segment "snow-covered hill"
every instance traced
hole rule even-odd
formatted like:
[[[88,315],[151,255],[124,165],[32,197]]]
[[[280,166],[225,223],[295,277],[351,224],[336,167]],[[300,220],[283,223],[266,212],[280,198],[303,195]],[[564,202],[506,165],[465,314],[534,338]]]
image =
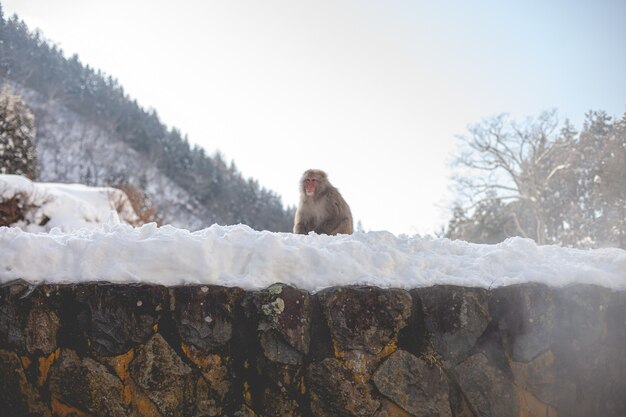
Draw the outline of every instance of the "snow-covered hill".
[[[12,89],[24,99],[35,114],[37,133],[35,139],[38,154],[40,182],[79,183],[100,186],[117,181],[126,181],[136,184],[142,184],[147,194],[156,205],[165,222],[176,226],[195,230],[217,221],[208,210],[195,203],[191,195],[171,180],[156,167],[154,163],[117,138],[112,130],[95,125],[69,109],[57,100],[45,98],[35,91],[5,79],[0,79],[0,83],[8,83]]]

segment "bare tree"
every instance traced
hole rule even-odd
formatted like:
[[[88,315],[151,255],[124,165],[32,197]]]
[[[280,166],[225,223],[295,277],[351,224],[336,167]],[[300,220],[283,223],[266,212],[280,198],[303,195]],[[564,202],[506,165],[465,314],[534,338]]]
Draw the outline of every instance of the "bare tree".
[[[467,198],[468,208],[471,209],[490,200],[515,201],[517,206],[524,209],[525,219],[520,218],[521,210],[511,210],[511,216],[519,235],[533,238],[540,244],[550,243],[548,232],[548,200],[558,197],[558,190],[552,188],[554,178],[569,166],[567,149],[573,145],[573,135],[556,132],[559,124],[556,110],[543,113],[536,118],[527,119],[522,125],[512,121],[506,114],[488,119],[469,128],[469,135],[460,137],[464,144],[464,149],[457,161],[460,171],[455,178],[460,190]]]

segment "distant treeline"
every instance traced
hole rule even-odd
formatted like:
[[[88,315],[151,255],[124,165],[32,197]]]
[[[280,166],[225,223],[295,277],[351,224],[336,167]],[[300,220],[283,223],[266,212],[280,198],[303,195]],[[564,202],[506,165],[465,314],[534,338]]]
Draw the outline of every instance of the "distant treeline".
[[[31,32],[24,22],[16,16],[5,19],[0,5],[0,76],[23,85],[68,108],[92,123],[114,133],[120,139],[139,153],[146,156],[167,176],[196,199],[193,205],[198,204],[209,209],[221,224],[245,223],[256,229],[279,231],[290,231],[293,215],[293,208],[285,209],[279,196],[273,192],[260,186],[257,181],[243,178],[233,163],[228,164],[219,154],[209,157],[201,147],[190,145],[188,139],[175,128],[169,129],[161,122],[155,111],[146,111],[126,94],[122,86],[112,77],[81,63],[77,55],[66,58],[62,50],[42,37],[39,32]]]

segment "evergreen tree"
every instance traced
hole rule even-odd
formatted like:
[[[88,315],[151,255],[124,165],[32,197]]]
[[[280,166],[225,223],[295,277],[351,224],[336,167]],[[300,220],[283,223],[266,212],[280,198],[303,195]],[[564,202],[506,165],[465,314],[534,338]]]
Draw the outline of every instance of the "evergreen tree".
[[[580,215],[582,226],[587,233],[580,237],[589,238],[589,246],[615,246],[626,247],[626,114],[614,124],[610,117],[604,112],[589,112],[584,127],[577,145],[577,153],[578,157],[575,167],[578,174],[578,194],[580,198]]]
[[[36,179],[37,169],[36,149],[33,142],[35,134],[34,121],[34,116],[20,96],[10,94],[9,88],[5,85],[0,93],[0,173],[23,175],[31,179]]]
[[[500,242],[510,236],[515,234],[516,227],[515,222],[516,215],[511,210],[511,205],[504,204],[501,199],[497,198],[495,194],[491,194],[491,198],[485,199],[480,202],[473,211],[472,216],[468,217],[465,209],[458,204],[454,206],[452,219],[450,220],[444,236],[451,239],[457,239],[479,243],[491,244]]]

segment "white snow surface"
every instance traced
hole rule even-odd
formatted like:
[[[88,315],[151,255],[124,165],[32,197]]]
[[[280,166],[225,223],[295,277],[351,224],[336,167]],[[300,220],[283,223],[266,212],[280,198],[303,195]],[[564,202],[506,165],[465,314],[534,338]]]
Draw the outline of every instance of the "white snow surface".
[[[51,218],[45,226],[34,224],[17,224],[12,227],[0,227],[0,284],[17,279],[24,279],[33,283],[65,283],[99,281],[122,283],[154,283],[168,286],[190,284],[236,286],[246,289],[262,289],[280,281],[313,292],[332,286],[359,284],[408,289],[443,284],[489,288],[528,282],[538,282],[558,287],[579,283],[594,284],[618,290],[626,290],[626,251],[619,249],[578,250],[552,246],[539,246],[529,239],[511,238],[497,245],[483,245],[430,237],[395,235],[383,231],[334,236],[318,235],[299,235],[254,230],[245,225],[223,226],[216,225],[194,232],[167,225],[159,228],[154,222],[137,228],[121,222],[116,211],[111,210],[108,190],[72,185],[34,183],[17,176],[0,176],[0,200],[10,198],[17,192],[25,193],[31,202],[42,203],[36,210]]]
[[[329,286],[359,284],[408,289],[443,284],[490,288],[525,282],[539,282],[558,287],[576,283],[595,284],[619,290],[626,290],[626,251],[618,249],[577,250],[551,246],[537,246],[531,239],[511,238],[498,245],[483,245],[418,236],[396,236],[388,232],[372,232],[338,236],[298,235],[253,230],[244,225],[228,226],[214,226],[194,232],[169,226],[157,227],[155,223],[136,228],[125,224],[111,222],[94,229],[83,229],[67,233],[54,229],[48,233],[31,233],[10,227],[0,228],[0,283],[20,278],[33,282],[63,283],[93,281],[106,281],[120,283],[151,283],[167,285],[194,284],[210,284],[255,289],[265,288],[278,281],[314,292]]]

